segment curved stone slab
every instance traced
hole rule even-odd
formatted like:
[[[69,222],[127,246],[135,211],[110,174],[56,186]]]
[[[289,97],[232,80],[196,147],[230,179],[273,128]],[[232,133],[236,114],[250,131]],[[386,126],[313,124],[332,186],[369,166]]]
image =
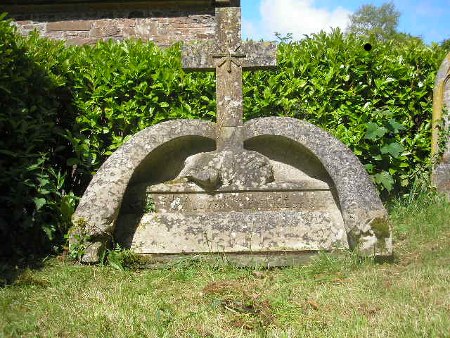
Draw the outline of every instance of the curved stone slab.
[[[80,244],[80,236],[89,236],[84,262],[97,262],[100,243],[104,244],[112,239],[115,224],[126,188],[135,170],[147,156],[158,147],[174,139],[187,136],[198,136],[215,140],[215,125],[210,122],[195,120],[172,120],[145,129],[134,136],[111,155],[100,168],[89,184],[72,218],[75,233],[71,236],[70,245]]]
[[[450,110],[450,53],[448,53],[441,65],[437,73],[434,85],[434,95],[433,100],[441,100],[441,107],[443,106]],[[443,86],[441,94],[436,91],[441,84],[445,85]],[[445,121],[448,128],[449,121]]]
[[[290,118],[271,117],[253,120],[244,125],[246,143],[256,142],[258,137],[280,137],[306,149],[315,158],[320,162],[336,190],[337,199],[343,221],[343,234],[347,233],[348,246],[355,249],[362,254],[373,256],[380,255],[390,255],[392,251],[391,242],[391,234],[386,212],[371,181],[360,162],[346,146],[326,132],[306,122]],[[97,262],[106,243],[111,242],[124,195],[132,179],[149,155],[176,140],[182,140],[186,137],[202,137],[213,141],[215,137],[215,124],[208,122],[185,120],[177,120],[159,124],[141,131],[114,153],[104,164],[93,178],[80,203],[73,218],[74,228],[71,238],[71,245],[80,245],[80,236],[89,236],[84,239],[85,251],[82,261],[88,263]],[[270,143],[263,143],[263,147],[270,147]],[[230,212],[237,216],[236,209]],[[303,218],[296,223],[305,223]]]
[[[450,110],[450,54],[449,52],[441,65],[437,73],[433,92],[433,115],[435,116],[441,114],[444,109]],[[443,155],[438,165],[434,168],[432,178],[433,183],[435,184],[438,190],[446,194],[450,199],[450,136],[445,145],[445,149],[443,149]],[[439,130],[435,124],[432,129],[435,134],[433,144],[437,144],[437,138]],[[447,114],[444,124],[444,127],[447,131],[450,127],[449,117]]]
[[[315,155],[320,161],[332,179],[337,191],[340,206],[348,237],[350,247],[355,249],[362,254],[380,256],[392,255],[392,243],[391,232],[387,217],[387,213],[370,178],[356,156],[341,142],[325,131],[307,122],[291,118],[269,117],[251,120],[244,125],[244,136],[246,141],[263,135],[284,137],[301,144]]]

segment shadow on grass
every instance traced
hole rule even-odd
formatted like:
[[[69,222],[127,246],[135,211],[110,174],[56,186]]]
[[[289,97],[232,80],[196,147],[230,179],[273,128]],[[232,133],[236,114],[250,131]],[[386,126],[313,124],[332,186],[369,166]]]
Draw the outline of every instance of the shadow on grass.
[[[399,258],[395,252],[394,253],[394,254],[390,256],[378,256],[373,259],[374,263],[379,264],[393,264],[397,262],[398,262]]]
[[[45,282],[34,277],[32,271],[44,269],[45,265],[45,258],[37,258],[33,258],[23,259],[13,259],[7,260],[4,258],[0,258],[0,288],[12,285],[33,285],[44,286]]]

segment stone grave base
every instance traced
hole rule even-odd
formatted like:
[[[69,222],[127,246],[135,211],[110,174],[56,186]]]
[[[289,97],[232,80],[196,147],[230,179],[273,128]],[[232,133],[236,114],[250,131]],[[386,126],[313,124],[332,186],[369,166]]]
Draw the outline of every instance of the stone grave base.
[[[293,183],[270,183],[264,188],[240,191],[226,189],[212,193],[206,193],[193,183],[159,184],[147,187],[138,186],[130,189],[127,195],[128,206],[123,207],[117,223],[115,237],[122,247],[126,247],[138,254],[165,255],[202,254],[217,253],[227,256],[232,253],[240,261],[253,259],[264,263],[269,255],[275,253],[277,257],[275,261],[285,260],[287,254],[291,258],[297,255],[304,256],[305,251],[348,249],[348,242],[343,219],[328,185],[317,180],[310,179],[306,181]],[[131,213],[146,206],[149,210],[143,214]]]
[[[137,266],[140,268],[155,268],[162,267],[173,264],[178,264],[182,262],[203,262],[211,264],[231,264],[238,267],[244,267],[267,268],[305,265],[311,262],[319,253],[319,251],[302,251],[290,252],[282,251],[280,252],[252,253],[229,253],[223,254],[219,253],[189,254],[137,254],[138,259]]]
[[[209,214],[205,215],[192,213],[181,216],[175,213],[157,214],[147,214],[143,216],[134,234],[129,237],[125,235],[125,239],[118,236],[118,240],[126,243],[131,241],[130,248],[137,253],[150,254],[203,253],[216,252],[220,253],[241,252],[272,252],[314,250],[330,250],[344,248],[348,248],[346,233],[343,227],[338,227],[332,214],[320,212],[295,212],[291,211],[279,212],[266,212],[245,213],[239,212]],[[128,217],[122,217],[121,221],[127,224]],[[134,219],[134,215],[130,215],[130,219]]]

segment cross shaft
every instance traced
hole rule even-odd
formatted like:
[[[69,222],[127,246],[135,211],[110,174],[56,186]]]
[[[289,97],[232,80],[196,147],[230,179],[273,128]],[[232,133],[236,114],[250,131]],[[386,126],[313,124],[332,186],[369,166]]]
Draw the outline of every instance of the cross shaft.
[[[216,8],[217,25],[216,30],[216,38],[214,43],[209,42],[183,46],[183,68],[190,70],[214,70],[216,74],[217,130],[217,151],[228,150],[243,150],[243,110],[242,73],[243,69],[257,69],[276,66],[276,44],[269,43],[241,42],[241,12],[240,7]]]

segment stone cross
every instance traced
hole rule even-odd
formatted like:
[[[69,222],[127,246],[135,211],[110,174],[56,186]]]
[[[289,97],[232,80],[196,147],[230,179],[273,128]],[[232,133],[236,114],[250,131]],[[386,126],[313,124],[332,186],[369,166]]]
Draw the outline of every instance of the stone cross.
[[[241,41],[241,7],[225,7],[216,9],[217,26],[216,31],[216,38],[214,42],[206,42],[195,44],[184,45],[182,59],[183,68],[189,70],[216,71],[217,128],[217,150],[243,150],[243,105],[242,82],[242,71],[247,70],[276,67],[276,44],[264,42]]]

